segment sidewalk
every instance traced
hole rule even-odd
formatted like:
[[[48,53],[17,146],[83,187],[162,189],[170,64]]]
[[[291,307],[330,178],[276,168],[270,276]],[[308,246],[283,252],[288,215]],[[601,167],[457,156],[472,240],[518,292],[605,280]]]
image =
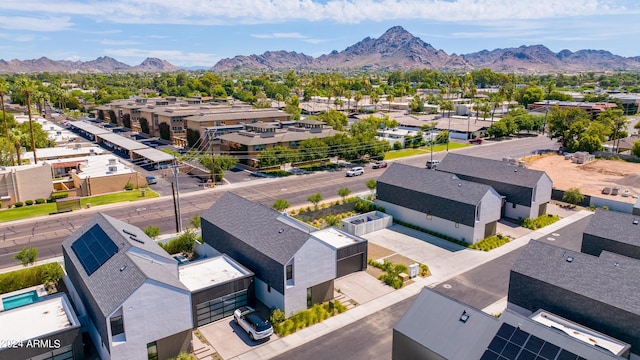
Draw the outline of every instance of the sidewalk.
[[[363,318],[419,293],[426,286],[433,287],[440,283],[473,269],[525,245],[532,239],[550,234],[565,226],[589,216],[593,212],[585,211],[580,211],[570,216],[544,228],[534,231],[490,252],[482,254],[487,256],[478,256],[478,250],[465,250],[455,253],[456,262],[451,263],[448,271],[438,273],[426,278],[415,278],[413,283],[393,292],[358,306],[353,309],[290,335],[276,340],[233,358],[235,360],[249,360],[268,359],[287,352]],[[494,307],[499,310],[500,304],[495,303]]]

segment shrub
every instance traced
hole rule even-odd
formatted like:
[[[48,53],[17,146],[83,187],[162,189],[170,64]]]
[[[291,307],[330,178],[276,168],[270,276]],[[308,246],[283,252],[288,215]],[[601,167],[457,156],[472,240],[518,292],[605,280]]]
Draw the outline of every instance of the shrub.
[[[23,206],[24,204],[21,202],[17,202],[13,205],[17,208],[19,208]]]
[[[469,248],[478,250],[487,251],[497,248],[509,242],[509,238],[500,234],[494,236],[488,237],[474,244],[469,244]]]
[[[64,274],[62,269],[58,263],[49,263],[41,265],[6,273],[0,274],[0,294],[2,294],[41,284],[57,283],[62,278]]]
[[[128,182],[128,184],[127,182],[124,188],[126,190],[133,190],[134,186],[132,183]]]
[[[557,222],[561,218],[557,215],[546,214],[548,215],[542,215],[535,219],[526,218],[522,220],[520,224],[524,227],[530,229],[535,230]]]
[[[338,301],[336,300],[332,309],[329,303],[317,304],[314,305],[310,308],[299,312],[293,315],[289,319],[285,319],[284,314],[281,310],[277,309],[271,313],[270,319],[274,329],[274,332],[280,336],[286,336],[296,331],[315,324],[327,319],[332,316],[342,313],[346,311],[346,307]]]
[[[61,192],[59,193],[54,193],[50,196],[54,203],[55,201],[55,200],[69,197],[69,193],[65,192]]]
[[[31,247],[27,248],[22,248],[14,257],[15,259],[20,261],[23,266],[26,266],[30,264],[34,264],[38,256],[38,249],[34,247]]]
[[[147,226],[143,231],[146,235],[153,239],[157,238],[160,234],[160,228],[156,226]]]
[[[562,199],[564,201],[574,205],[576,205],[582,201],[583,201],[585,197],[580,191],[578,188],[571,188],[565,192]]]
[[[36,204],[41,204],[45,203],[45,199],[43,198],[37,198],[35,201]]]
[[[164,244],[160,243],[159,244],[167,253],[172,254],[181,253],[192,254],[197,240],[197,234],[190,229],[187,229],[184,233],[169,242]]]
[[[25,205],[29,206],[33,205],[34,201],[32,200],[26,200],[25,203]]]

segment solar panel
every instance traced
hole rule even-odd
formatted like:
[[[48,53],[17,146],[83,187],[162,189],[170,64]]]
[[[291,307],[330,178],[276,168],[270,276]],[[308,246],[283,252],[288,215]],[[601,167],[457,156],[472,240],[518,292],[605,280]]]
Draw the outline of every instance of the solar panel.
[[[119,251],[116,245],[109,237],[100,226],[96,224],[74,242],[71,247],[89,277],[94,272],[116,253]]]
[[[520,329],[505,323],[503,323],[490,343],[480,360],[581,360],[580,357],[551,343],[547,342]]]

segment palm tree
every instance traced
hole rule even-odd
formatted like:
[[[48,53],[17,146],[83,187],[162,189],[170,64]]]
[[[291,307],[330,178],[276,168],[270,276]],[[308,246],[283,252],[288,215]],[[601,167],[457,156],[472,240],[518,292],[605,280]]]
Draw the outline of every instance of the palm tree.
[[[5,129],[5,135],[8,141],[10,140],[9,131],[9,127],[7,121],[6,113],[5,110],[4,97],[8,92],[9,88],[8,87],[8,83],[3,79],[5,78],[1,78],[0,81],[0,103],[1,109],[3,113],[3,121]],[[13,156],[11,156],[12,160],[13,163]]]
[[[347,90],[346,92],[345,90],[345,97],[346,97],[348,101],[347,110],[349,112],[351,111],[350,104],[350,102],[353,97],[353,92],[351,90]]]
[[[23,93],[26,97],[30,131],[31,139],[31,143],[34,159],[34,164],[37,163],[36,149],[31,108],[31,97],[36,91],[36,85],[34,81],[26,77],[21,77],[16,81],[16,85],[19,92]]]
[[[388,108],[389,108],[388,111],[391,112],[391,106],[392,102],[396,99],[395,98],[393,94],[389,94],[388,96],[387,94]]]
[[[356,112],[359,112],[358,105],[358,103],[362,100],[363,96],[361,92],[357,92],[354,96],[355,106]]]

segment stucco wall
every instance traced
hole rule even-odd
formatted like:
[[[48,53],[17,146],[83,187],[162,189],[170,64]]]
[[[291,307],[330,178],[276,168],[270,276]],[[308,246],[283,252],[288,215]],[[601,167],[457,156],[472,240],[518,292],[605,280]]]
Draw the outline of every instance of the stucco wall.
[[[474,228],[458,223],[457,229],[455,222],[432,216],[430,221],[428,220],[426,214],[413,210],[409,209],[393,204],[378,200],[379,205],[385,208],[385,212],[391,215],[396,219],[408,223],[458,239],[463,241],[472,242],[475,235],[474,232]]]
[[[530,207],[518,204],[514,204],[510,202],[505,202],[504,208],[505,206],[504,217],[512,219],[518,219],[531,218],[532,208]],[[536,212],[537,214],[537,207]]]
[[[336,278],[336,252],[327,245],[312,238],[306,242],[294,256],[293,277],[293,286],[286,285],[284,302],[286,316],[290,316],[299,311],[307,309],[307,288]]]
[[[71,174],[74,181],[74,184],[77,189],[80,196],[90,196],[121,191],[123,191],[127,183],[132,183],[135,189],[146,185],[146,180],[139,172],[129,173],[115,174],[107,176],[95,177],[89,177],[84,179],[80,178],[75,174]]]
[[[53,190],[53,186],[51,166],[46,163],[41,166],[20,167],[9,170],[3,174],[0,174],[0,195],[4,196],[8,195],[12,198],[2,204],[13,204],[18,201],[23,202],[27,200],[34,200],[38,198],[46,199],[50,196]]]
[[[485,238],[485,230],[486,224],[494,222],[499,220],[501,216],[502,197],[492,189],[488,192],[487,192],[480,202],[479,217],[477,217],[476,224],[474,228],[473,242],[479,241]]]
[[[126,341],[112,344],[111,359],[143,359],[147,357],[147,344],[187,330],[192,329],[192,317],[190,293],[186,290],[179,290],[148,279],[144,284],[133,293],[122,305],[122,310]],[[178,351],[171,356],[178,356]]]
[[[258,300],[271,309],[275,308],[280,309],[284,309],[284,295],[279,292],[272,287],[271,286],[270,292],[266,283],[256,277],[254,278],[255,286],[255,295]]]

